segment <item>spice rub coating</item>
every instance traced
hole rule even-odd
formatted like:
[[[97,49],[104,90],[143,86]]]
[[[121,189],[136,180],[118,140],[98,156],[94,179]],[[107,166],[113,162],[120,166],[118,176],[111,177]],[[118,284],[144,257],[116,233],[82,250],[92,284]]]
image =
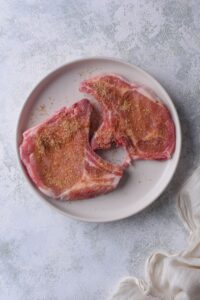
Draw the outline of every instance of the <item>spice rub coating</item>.
[[[94,135],[92,141],[92,145],[93,149],[109,149],[114,142],[117,146],[123,146],[126,150],[128,154],[125,164],[132,160],[141,159],[153,159],[162,160],[170,158],[175,148],[175,126],[170,114],[166,107],[150,90],[135,83],[129,83],[119,76],[111,74],[106,74],[91,78],[82,82],[80,87],[80,91],[94,96],[101,106],[103,113],[103,120],[99,128]]]
[[[20,153],[21,159],[29,175],[37,187],[46,195],[58,199],[70,200],[87,198],[111,191],[116,187],[123,173],[123,168],[117,165],[112,164],[99,157],[91,148],[89,142],[89,135],[90,119],[93,108],[88,99],[84,99],[74,104],[70,109],[63,107],[52,116],[42,123],[33,128],[27,130],[23,135],[23,141],[20,147]]]

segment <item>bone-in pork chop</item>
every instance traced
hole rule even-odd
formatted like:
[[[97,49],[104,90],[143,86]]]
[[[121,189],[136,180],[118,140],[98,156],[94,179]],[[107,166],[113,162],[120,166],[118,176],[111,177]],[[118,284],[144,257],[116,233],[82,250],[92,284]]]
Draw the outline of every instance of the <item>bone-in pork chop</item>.
[[[114,189],[117,185],[123,173],[123,169],[120,166],[112,164],[104,160],[94,153],[89,143],[89,134],[90,118],[92,111],[92,106],[87,99],[83,99],[68,109],[64,107],[44,122],[33,128],[27,130],[23,135],[23,141],[20,147],[20,153],[21,159],[26,168],[29,175],[37,187],[45,194],[54,198],[67,200],[82,199],[87,198],[108,192]]]
[[[169,112],[167,108],[150,92],[146,89],[136,84],[131,84],[120,77],[115,75],[101,75],[81,82],[80,91],[94,96],[101,106],[103,114],[103,121],[94,135],[92,142],[93,149],[109,149],[114,142],[117,146],[121,145],[125,147],[128,153],[130,159],[156,159],[158,160],[170,158],[175,148],[175,127]]]

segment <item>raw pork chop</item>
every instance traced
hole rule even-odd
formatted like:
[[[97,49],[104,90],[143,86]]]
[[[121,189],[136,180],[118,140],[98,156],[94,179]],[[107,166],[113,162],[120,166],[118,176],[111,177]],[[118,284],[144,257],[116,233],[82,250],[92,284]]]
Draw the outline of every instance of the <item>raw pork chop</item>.
[[[101,125],[94,135],[92,142],[93,149],[107,149],[111,147],[112,143],[118,145],[123,145],[126,149],[130,159],[156,159],[158,160],[170,158],[175,148],[175,128],[169,112],[165,106],[160,102],[156,98],[153,93],[144,88],[135,84],[131,84],[124,80],[120,77],[115,75],[104,75],[94,77],[81,83],[80,91],[93,95],[100,104],[103,112],[103,121]]]
[[[23,142],[20,148],[20,153],[21,159],[25,166],[29,175],[37,187],[45,194],[51,197],[69,200],[88,198],[94,196],[108,192],[114,189],[117,185],[123,173],[123,169],[117,165],[112,164],[104,160],[94,153],[90,146],[88,138],[89,134],[90,118],[92,111],[92,106],[87,99],[83,99],[68,109],[64,107],[57,112],[47,120],[33,128],[27,130],[23,135]]]

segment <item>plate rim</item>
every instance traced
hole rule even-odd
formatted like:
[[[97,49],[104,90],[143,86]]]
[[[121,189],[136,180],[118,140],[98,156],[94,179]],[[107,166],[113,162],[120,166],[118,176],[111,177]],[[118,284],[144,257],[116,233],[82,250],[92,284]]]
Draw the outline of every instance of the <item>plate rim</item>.
[[[44,202],[50,207],[66,217],[66,216],[73,219],[87,222],[92,223],[104,223],[111,222],[124,219],[132,216],[140,212],[145,209],[158,199],[162,193],[166,190],[172,180],[175,173],[177,169],[180,159],[182,147],[182,134],[181,125],[178,113],[175,105],[173,101],[168,93],[158,80],[152,75],[148,72],[133,63],[130,63],[120,58],[116,58],[109,56],[89,56],[77,59],[71,60],[48,73],[45,77],[43,77],[31,91],[25,101],[21,107],[17,122],[16,131],[16,144],[17,160],[26,182],[28,182],[28,184],[34,192],[38,195],[40,199]],[[25,109],[27,104],[29,100],[38,89],[41,88],[44,83],[58,73],[71,65],[76,63],[80,63],[90,61],[94,61],[96,60],[100,61],[105,60],[115,63],[120,63],[130,68],[134,68],[146,76],[150,77],[159,87],[171,103],[173,107],[176,117],[176,121],[174,121],[176,128],[176,135],[179,136],[179,144],[176,144],[177,152],[178,150],[177,157],[175,164],[174,169],[170,176],[166,182],[165,187],[161,189],[157,196],[151,199],[141,207],[132,212],[124,214],[120,216],[114,216],[111,218],[99,219],[95,217],[88,218],[75,215],[62,210],[54,205],[45,198],[41,194],[35,186],[31,183],[30,179],[27,174],[21,160],[19,151],[20,127],[20,122]],[[176,141],[177,143],[177,136]]]

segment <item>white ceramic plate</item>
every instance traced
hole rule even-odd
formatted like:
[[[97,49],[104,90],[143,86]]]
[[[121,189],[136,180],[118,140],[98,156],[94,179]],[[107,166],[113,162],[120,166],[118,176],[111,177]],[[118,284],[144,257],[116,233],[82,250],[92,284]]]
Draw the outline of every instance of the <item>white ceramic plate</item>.
[[[56,110],[65,105],[69,106],[85,96],[79,92],[79,85],[81,81],[96,74],[107,73],[115,73],[127,78],[130,82],[134,81],[143,84],[152,89],[169,109],[176,126],[176,148],[174,153],[172,159],[165,161],[136,161],[133,166],[129,167],[126,174],[119,187],[114,192],[94,198],[88,200],[61,202],[50,199],[41,194],[33,184],[27,175],[23,166],[21,165],[26,178],[39,196],[52,206],[68,216],[87,221],[101,222],[117,220],[130,216],[142,210],[156,199],[162,193],[169,183],[176,169],[179,160],[181,148],[181,132],[179,119],[173,103],[169,96],[161,85],[147,73],[135,66],[116,59],[99,57],[78,60],[67,64],[51,73],[39,83],[28,98],[24,106],[20,115],[17,131],[17,150],[22,141],[22,134],[27,128],[31,127],[44,120]],[[87,95],[90,100],[92,98]]]

